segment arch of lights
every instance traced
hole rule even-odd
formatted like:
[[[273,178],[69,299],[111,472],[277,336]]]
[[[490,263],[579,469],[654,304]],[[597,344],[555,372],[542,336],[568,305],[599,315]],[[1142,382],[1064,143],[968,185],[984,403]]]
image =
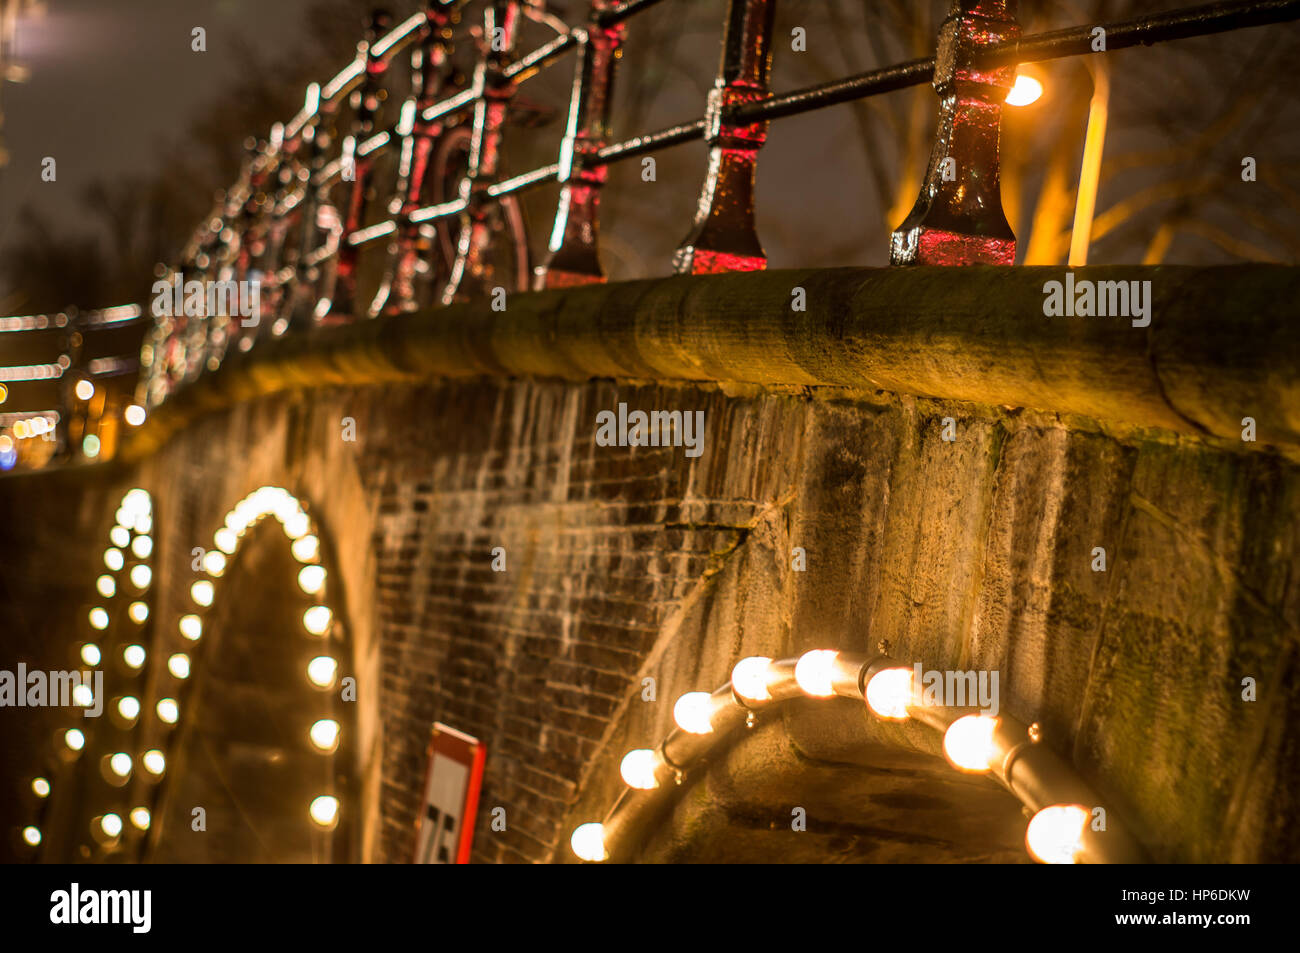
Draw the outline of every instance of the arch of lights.
[[[155,681],[157,699],[147,711],[132,687],[104,702],[106,713],[136,734],[147,718],[161,743],[140,742],[135,752],[104,752],[100,760],[104,778],[122,790],[137,773],[147,780],[141,796],[119,798],[90,820],[90,835],[108,852],[123,846],[123,838],[142,838],[149,829],[170,758],[171,742],[185,710],[193,647],[201,641],[207,612],[213,606],[220,581],[246,533],[270,515],[278,521],[299,567],[296,584],[308,603],[302,614],[303,633],[317,649],[302,675],[329,702],[322,704],[304,740],[320,755],[334,759],[342,741],[341,719],[334,709],[344,631],[326,597],[328,575],[316,526],[297,498],[281,487],[262,486],[230,509],[201,560],[200,577],[189,587],[192,610],[181,615],[176,625],[181,644],[167,658]],[[107,572],[98,577],[95,588],[100,598],[86,616],[93,635],[77,644],[78,663],[93,669],[109,657],[120,658],[131,682],[143,679],[149,655],[142,629],[150,615],[148,594],[152,581],[152,501],[147,491],[136,488],[124,495],[103,557]],[[342,805],[330,771],[331,784],[305,805],[307,815],[318,830],[329,832],[337,829]],[[31,780],[31,790],[41,804],[36,822],[21,829],[21,840],[33,849],[41,847],[44,809],[58,780],[56,769],[53,780],[40,774]],[[87,734],[74,726],[58,734],[56,745],[64,769],[86,755]],[[89,688],[81,685],[72,696],[77,706],[91,706],[94,700]],[[117,607],[130,598],[121,615],[133,628],[113,625]],[[160,636],[154,640],[155,647],[166,644]],[[105,678],[104,695],[111,694]]]
[[[576,857],[588,862],[628,860],[687,775],[743,727],[753,728],[759,716],[794,698],[852,698],[864,703],[877,720],[898,723],[914,720],[941,734],[944,757],[957,772],[988,775],[1017,798],[1031,816],[1024,841],[1031,858],[1042,863],[1123,863],[1143,860],[1142,849],[1090,786],[1068,764],[1043,743],[1040,726],[1026,724],[1006,715],[990,716],[972,708],[924,704],[912,669],[883,654],[874,656],[815,649],[795,658],[748,657],[734,665],[730,682],[713,692],[687,692],[676,701],[673,713],[676,726],[655,749],[633,749],[622,759],[620,771],[627,786],[602,822],[583,823],[574,829],[569,844]]]

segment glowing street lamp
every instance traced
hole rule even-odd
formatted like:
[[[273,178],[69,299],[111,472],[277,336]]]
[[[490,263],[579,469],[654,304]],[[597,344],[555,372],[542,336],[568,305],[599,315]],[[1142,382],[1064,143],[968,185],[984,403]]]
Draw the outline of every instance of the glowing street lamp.
[[[1018,107],[1028,106],[1035,102],[1042,96],[1044,88],[1041,80],[1033,70],[1022,65],[1018,67],[1014,83],[1005,100],[1006,105]]]

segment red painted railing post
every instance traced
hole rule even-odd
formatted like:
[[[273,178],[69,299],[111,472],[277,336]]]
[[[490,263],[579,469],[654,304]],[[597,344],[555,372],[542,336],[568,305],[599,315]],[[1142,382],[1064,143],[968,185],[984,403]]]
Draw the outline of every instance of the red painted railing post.
[[[321,323],[339,323],[355,317],[356,270],[360,250],[348,240],[363,224],[367,206],[367,195],[374,164],[373,156],[359,154],[358,146],[375,132],[375,118],[379,105],[379,92],[387,66],[385,59],[374,54],[375,44],[389,28],[392,19],[385,10],[375,10],[368,20],[365,35],[365,71],[360,88],[356,91],[357,103],[351,136],[344,146],[339,174],[346,176],[351,173],[351,187],[339,237],[333,289],[327,311],[323,302],[318,305]]]
[[[427,236],[422,238],[420,225],[410,221],[409,215],[421,206],[421,197],[436,141],[445,128],[442,118],[426,121],[422,115],[438,101],[443,89],[444,71],[451,48],[451,28],[454,4],[444,0],[429,0],[426,11],[427,25],[422,41],[412,54],[412,90],[406,108],[412,111],[409,128],[399,128],[402,139],[394,205],[400,205],[395,236],[389,248],[390,266],[370,310],[372,315],[405,313],[415,310],[419,304],[417,286],[422,274],[427,281],[433,279],[433,225],[424,226]]]
[[[322,101],[320,85],[312,82],[307,89],[303,108],[309,118],[300,133],[300,141],[293,146],[299,154],[302,196],[296,203],[293,211],[299,231],[290,290],[282,298],[283,313],[291,328],[298,329],[310,326],[315,320],[316,293],[320,278],[320,266],[316,259],[316,245],[321,233],[319,221],[322,210],[328,208],[326,189],[318,184],[331,140],[329,121],[333,116],[332,105]]]
[[[891,235],[891,263],[895,265],[924,264],[943,265],[1014,264],[1016,239],[1003,213],[1000,193],[999,148],[1002,103],[1014,81],[1015,66],[980,68],[972,65],[974,56],[983,47],[1020,36],[1015,0],[955,0],[940,30],[933,84],[940,101],[938,128],[922,191],[910,215]]]
[[[738,126],[725,121],[726,110],[767,98],[767,85],[771,56],[771,38],[776,0],[729,0],[720,73],[708,103],[705,138],[710,148],[709,166],[692,231],[674,255],[675,271],[694,274],[762,270],[768,261],[755,229],[753,196],[757,154],[766,139],[767,121]]]
[[[492,239],[490,197],[486,191],[496,180],[499,166],[502,129],[517,84],[504,74],[517,37],[520,12],[518,0],[492,0],[485,11],[484,48],[473,80],[477,98],[467,172],[461,186],[461,196],[467,203],[467,209],[461,216],[461,226],[456,257],[449,280],[442,294],[442,303],[492,295],[492,269],[485,257]]]
[[[546,262],[537,269],[535,284],[536,290],[604,282],[606,277],[599,256],[599,194],[608,175],[604,164],[595,159],[595,154],[609,142],[611,104],[616,64],[625,33],[623,24],[606,27],[599,24],[599,14],[616,6],[617,0],[593,0],[589,22],[581,33],[567,128],[561,147],[559,180],[562,187]]]

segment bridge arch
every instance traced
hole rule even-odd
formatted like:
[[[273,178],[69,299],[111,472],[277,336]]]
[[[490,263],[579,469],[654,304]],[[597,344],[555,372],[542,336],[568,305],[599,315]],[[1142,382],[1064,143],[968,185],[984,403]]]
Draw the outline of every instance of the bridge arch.
[[[202,705],[197,687],[213,664],[213,633],[229,639],[225,649],[240,649],[240,612],[220,611],[242,603],[255,613],[262,607],[246,591],[255,581],[244,572],[244,591],[233,587],[252,541],[262,523],[277,522],[291,561],[293,586],[301,603],[293,610],[299,637],[287,653],[303,660],[295,674],[305,691],[292,692],[292,686],[260,686],[257,697],[279,694],[308,727],[269,760],[280,767],[317,760],[323,769],[308,800],[286,808],[281,791],[267,799],[261,810],[277,811],[315,833],[295,832],[311,860],[359,860],[360,817],[354,767],[356,678],[341,586],[335,583],[331,549],[319,523],[296,496],[279,486],[263,485],[232,506],[212,535],[212,548],[194,550],[188,610],[160,628],[153,585],[153,502],[147,490],[131,489],[118,507],[96,587],[99,598],[86,616],[92,635],[76,647],[80,662],[92,669],[103,665],[103,687],[75,689],[74,702],[83,708],[97,702],[109,717],[103,725],[78,725],[57,734],[58,766],[32,779],[32,789],[41,800],[40,816],[21,831],[22,840],[48,857],[81,855],[82,859],[159,859],[164,829],[184,826],[207,834],[208,812],[193,810],[180,794],[193,788],[185,763],[201,720],[219,736],[232,736],[237,751],[240,697],[229,679],[209,685]],[[97,814],[91,802],[104,799],[96,766],[112,803]],[[233,798],[226,764],[217,775]],[[77,842],[84,839],[86,818],[95,847]],[[209,750],[213,731],[197,737]],[[46,827],[61,828],[47,845]],[[251,828],[254,820],[238,805],[243,821]],[[257,720],[257,713],[249,712],[243,727]],[[238,838],[227,828],[224,841]],[[60,796],[50,812],[52,793]]]
[[[882,653],[872,656],[815,648],[795,658],[746,657],[736,664],[729,682],[713,692],[687,692],[672,705],[675,726],[656,747],[631,749],[622,759],[619,772],[627,786],[602,821],[587,821],[573,829],[569,846],[581,861],[631,860],[641,854],[672,811],[679,786],[719,754],[732,761],[726,773],[751,784],[764,772],[786,769],[780,749],[756,755],[766,763],[757,771],[746,771],[745,755],[732,759],[735,737],[799,697],[820,702],[848,698],[862,701],[878,723],[914,723],[941,736],[943,758],[956,772],[991,778],[1019,801],[1029,819],[1023,843],[1034,860],[1054,864],[1132,862],[1142,860],[1141,848],[1098,794],[1043,741],[1040,724],[1026,725],[1009,714],[979,711],[974,705],[929,704],[926,685],[918,684],[913,669]],[[943,806],[954,812],[985,819],[1005,829],[1006,811],[985,792],[975,790]],[[808,763],[791,765],[778,788],[791,799],[795,831],[807,830],[807,813],[797,792],[807,790]],[[820,799],[829,812],[853,810],[852,801],[884,800],[868,776],[849,782],[856,789],[841,801]],[[931,737],[903,739],[888,731],[879,735],[878,748],[933,748]],[[863,766],[898,768],[901,760],[867,750]],[[716,819],[701,825],[714,840],[727,821]],[[849,748],[870,748],[861,736],[850,739]],[[937,798],[910,794],[913,806]],[[989,837],[980,848],[998,849],[997,837]],[[791,853],[789,839],[783,842],[782,853]],[[690,826],[678,816],[676,826]]]

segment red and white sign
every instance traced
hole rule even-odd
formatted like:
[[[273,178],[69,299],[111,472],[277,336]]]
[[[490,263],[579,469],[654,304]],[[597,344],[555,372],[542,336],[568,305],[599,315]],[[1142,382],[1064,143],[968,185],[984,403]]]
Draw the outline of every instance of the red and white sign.
[[[477,739],[440,723],[434,723],[428,750],[428,765],[418,829],[414,862],[418,864],[468,864],[487,749]]]

